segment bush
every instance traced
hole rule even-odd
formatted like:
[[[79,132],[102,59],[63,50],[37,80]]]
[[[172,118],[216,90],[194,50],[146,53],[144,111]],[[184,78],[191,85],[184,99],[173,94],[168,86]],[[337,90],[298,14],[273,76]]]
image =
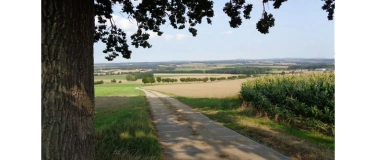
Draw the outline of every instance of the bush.
[[[113,83],[116,83],[116,80],[114,79],[110,81]]]
[[[96,81],[95,80],[94,85],[100,84],[103,84],[105,82],[102,80],[98,81]]]

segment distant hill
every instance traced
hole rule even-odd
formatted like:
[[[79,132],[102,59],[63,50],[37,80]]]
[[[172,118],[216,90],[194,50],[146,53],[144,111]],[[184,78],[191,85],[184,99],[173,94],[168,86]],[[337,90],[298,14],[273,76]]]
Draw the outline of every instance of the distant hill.
[[[206,60],[198,61],[180,60],[168,61],[148,62],[120,62],[116,63],[112,62],[106,63],[95,63],[94,66],[114,66],[142,64],[143,65],[151,65],[162,64],[160,65],[167,64],[174,64],[195,63],[237,63],[252,62],[256,61],[263,62],[296,62],[317,63],[334,63],[335,59],[319,58],[272,58],[268,59],[243,59],[223,60]]]

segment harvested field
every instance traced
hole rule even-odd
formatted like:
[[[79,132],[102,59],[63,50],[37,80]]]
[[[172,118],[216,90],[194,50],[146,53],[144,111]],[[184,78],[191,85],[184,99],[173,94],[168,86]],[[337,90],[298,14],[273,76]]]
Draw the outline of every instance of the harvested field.
[[[246,81],[248,80],[246,79],[240,79],[236,80],[230,80],[215,82],[208,82],[204,83],[204,82],[199,83],[183,84],[164,85],[150,86],[143,87],[141,88],[148,89],[158,91],[166,93],[169,93],[181,96],[190,97],[201,97],[212,98],[214,97],[219,98],[230,97],[235,96],[239,94],[241,88],[241,84]]]

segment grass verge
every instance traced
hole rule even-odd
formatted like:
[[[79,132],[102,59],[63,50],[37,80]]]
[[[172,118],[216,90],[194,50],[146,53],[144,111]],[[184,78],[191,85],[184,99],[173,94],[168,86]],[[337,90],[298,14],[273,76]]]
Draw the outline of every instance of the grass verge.
[[[162,149],[160,148],[156,132],[151,121],[151,112],[148,106],[149,105],[143,92],[135,89],[136,85],[110,84],[100,86],[99,88],[96,86],[96,95],[102,95],[94,97],[96,106],[95,111],[95,153],[96,159],[106,160],[121,159],[132,159],[155,160],[163,159]],[[112,89],[112,92],[107,91]]]
[[[98,96],[143,96],[143,92],[134,88],[144,85],[142,83],[136,84],[138,83],[132,84],[112,83],[114,84],[105,84],[95,85],[95,94],[96,98]]]

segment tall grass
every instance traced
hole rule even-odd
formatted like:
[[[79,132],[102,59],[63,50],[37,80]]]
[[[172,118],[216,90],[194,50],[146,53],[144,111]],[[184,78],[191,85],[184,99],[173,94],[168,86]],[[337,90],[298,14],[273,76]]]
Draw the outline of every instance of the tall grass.
[[[156,132],[151,121],[151,112],[148,106],[149,105],[143,92],[139,90],[136,90],[137,84],[130,85],[128,84],[104,84],[99,86],[95,86],[95,149],[96,159],[104,160],[121,159],[135,159],[156,160],[163,159],[163,155],[156,134]]]
[[[334,135],[334,113],[335,109],[334,94],[334,80],[335,76],[334,73],[322,73],[322,74],[288,75],[284,75],[264,76],[252,81],[248,81],[242,84],[241,91],[241,97],[244,101],[248,102],[260,112],[269,117],[277,119],[307,129],[319,131],[328,134]]]

